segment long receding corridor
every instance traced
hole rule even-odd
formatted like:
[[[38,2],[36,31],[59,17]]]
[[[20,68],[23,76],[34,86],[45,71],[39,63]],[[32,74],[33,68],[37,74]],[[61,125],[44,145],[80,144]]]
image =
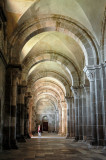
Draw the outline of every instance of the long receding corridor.
[[[0,159],[9,160],[32,160],[37,159],[54,160],[58,159],[71,160],[99,160],[106,159],[106,0],[0,0]]]

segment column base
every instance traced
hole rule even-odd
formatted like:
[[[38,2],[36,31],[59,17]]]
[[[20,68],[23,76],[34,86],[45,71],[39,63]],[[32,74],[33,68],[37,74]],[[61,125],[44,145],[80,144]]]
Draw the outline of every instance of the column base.
[[[106,148],[106,139],[104,139],[104,145]]]
[[[91,140],[90,143],[90,145],[95,146],[97,146],[98,142],[97,144],[97,140]]]
[[[21,136],[17,137],[17,141],[19,142],[23,142],[21,143],[26,142],[25,138],[22,134]]]
[[[79,136],[79,140],[83,141],[81,140],[83,140],[83,136]]]
[[[3,143],[2,149],[5,150],[10,150],[11,148],[10,144],[6,143],[4,145]]]
[[[68,135],[67,134],[66,139],[70,139],[72,138]]]
[[[87,144],[91,144],[92,140],[92,136],[87,136],[86,141]]]
[[[98,140],[97,145],[100,146],[104,146],[104,140],[102,139],[100,140]],[[106,144],[105,143],[105,145],[106,145]]]
[[[31,138],[29,134],[26,134],[25,137],[25,139],[31,139]]]
[[[11,144],[11,149],[18,149],[18,147],[16,143],[16,140],[11,140],[10,144],[11,142],[10,146]]]
[[[79,136],[75,136],[75,141],[78,141],[79,140]]]

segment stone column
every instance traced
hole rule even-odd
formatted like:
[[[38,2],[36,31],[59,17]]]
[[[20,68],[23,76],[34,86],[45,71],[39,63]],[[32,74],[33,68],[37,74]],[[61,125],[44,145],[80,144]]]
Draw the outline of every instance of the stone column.
[[[8,68],[6,72],[6,76],[5,89],[5,100],[4,104],[5,102],[4,107],[4,119],[3,134],[3,149],[9,149],[11,148],[10,143],[10,132],[11,118],[11,105],[10,107],[11,101],[11,68]]]
[[[65,136],[66,135],[66,131],[65,128],[66,130],[65,117],[65,108],[63,106],[62,111],[62,135]]]
[[[71,99],[71,97],[65,97],[67,104],[67,129],[66,138],[70,138],[71,134],[71,118],[70,114],[72,110]]]
[[[75,115],[75,140],[79,140],[79,136],[78,127],[78,102],[79,96],[77,91],[77,87],[71,87],[71,89],[74,95],[74,101]]]
[[[57,134],[61,135],[62,133],[62,109],[60,107],[59,112],[59,133]]]
[[[103,145],[104,141],[103,143],[104,140],[103,129],[103,111],[102,100],[102,96],[103,92],[101,84],[101,77],[103,76],[101,72],[101,65],[97,65],[99,66],[95,66],[95,94],[96,108],[96,118],[97,128],[96,126],[97,130],[97,145]]]
[[[17,69],[12,69],[11,76],[12,76],[11,87],[11,120],[10,135],[10,144],[12,149],[17,149],[18,148],[16,142],[16,119],[17,105],[17,75],[18,77],[17,73],[18,75]]]
[[[91,115],[91,120],[92,134],[92,140],[91,144],[93,145],[97,144],[97,139],[96,124],[96,110],[95,95],[95,69],[90,67],[85,67],[84,70],[84,72],[86,72],[87,77],[90,82],[90,101]]]
[[[86,133],[87,134],[86,130],[87,131],[86,129],[87,127],[87,111],[86,98],[86,93],[84,87],[82,89],[82,128],[83,136],[83,140],[86,141],[87,137]]]
[[[59,127],[59,114],[58,110],[56,110],[55,115],[55,132],[58,133]]]
[[[24,119],[25,105],[25,95],[26,87],[25,86],[21,86],[21,91],[20,104],[21,109],[20,116],[20,134],[21,138],[20,136],[22,142],[26,142],[25,138],[24,137]]]
[[[87,120],[86,133],[87,139],[86,137],[87,142],[91,142],[92,138],[92,133],[91,120],[91,113],[90,100],[90,87],[85,87],[87,86],[84,87],[85,91],[86,95],[85,93],[86,99],[86,112]]]
[[[17,101],[17,113],[16,126],[16,137],[18,142],[19,140],[21,135],[20,130],[20,124],[21,126],[20,122],[21,124],[20,120],[21,106],[20,97],[21,99],[21,86],[18,86],[17,89],[17,98],[18,96]]]
[[[6,81],[5,96],[5,100],[4,115],[4,119],[3,136],[3,149],[8,149],[12,148],[13,149],[17,149],[16,140],[16,107],[17,91],[17,77],[19,74],[19,68],[18,66],[14,66],[10,65],[7,67],[6,76]]]
[[[74,138],[75,138],[75,113],[74,102],[74,98],[73,96],[71,100],[72,106],[72,111],[71,115],[72,117],[71,130],[71,137]]]
[[[17,105],[18,103],[17,108],[17,141],[20,142],[25,142],[24,133],[24,120],[25,106],[25,98],[24,100],[25,96],[26,86],[20,85],[18,87],[18,101]]]
[[[29,119],[28,108],[29,110],[28,106],[29,98],[31,98],[31,96],[25,96],[25,107],[24,120],[24,132],[25,138],[30,138],[28,131],[29,123]]]
[[[74,137],[74,121],[73,108],[73,97],[70,98],[71,102],[70,100],[71,103],[70,104],[70,137]]]
[[[59,131],[59,110],[57,110],[57,134]]]
[[[101,72],[102,76],[101,74],[102,84],[102,104],[103,108],[102,112],[103,118],[103,126],[104,140],[104,146],[106,146],[106,63],[105,61],[102,65]]]
[[[79,140],[83,140],[83,134],[82,121],[82,88],[80,87],[79,86],[77,90],[78,94],[78,130],[79,136]]]

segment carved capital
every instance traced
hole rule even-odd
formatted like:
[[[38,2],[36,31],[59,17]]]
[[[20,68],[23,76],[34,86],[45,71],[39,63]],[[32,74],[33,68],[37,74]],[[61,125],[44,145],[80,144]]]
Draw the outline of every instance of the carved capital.
[[[76,87],[72,86],[71,89],[73,93],[75,98],[79,98],[79,87]]]
[[[72,102],[70,101],[74,98],[70,96],[66,96],[65,98],[67,103],[70,102]]]
[[[95,79],[95,70],[87,70],[86,74],[89,81],[94,81]]]
[[[90,93],[90,87],[85,86],[84,89],[87,95],[88,94]]]
[[[94,67],[90,67],[88,66],[87,68],[87,65],[84,69],[84,73],[85,72],[87,77],[89,81],[94,81],[95,79],[95,68]]]

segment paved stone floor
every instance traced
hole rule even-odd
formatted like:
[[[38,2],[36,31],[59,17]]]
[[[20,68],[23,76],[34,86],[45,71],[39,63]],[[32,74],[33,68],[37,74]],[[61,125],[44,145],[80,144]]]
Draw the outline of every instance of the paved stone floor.
[[[0,154],[0,160],[106,160],[106,150],[102,148],[97,149],[95,148],[89,149],[87,145],[81,142],[74,142],[70,139],[66,139],[62,137],[52,137],[52,135],[48,137],[50,138],[44,138],[42,135],[42,138],[36,138],[28,139],[26,143],[20,143],[18,144],[19,148],[18,150],[14,150],[4,151],[1,153]]]

